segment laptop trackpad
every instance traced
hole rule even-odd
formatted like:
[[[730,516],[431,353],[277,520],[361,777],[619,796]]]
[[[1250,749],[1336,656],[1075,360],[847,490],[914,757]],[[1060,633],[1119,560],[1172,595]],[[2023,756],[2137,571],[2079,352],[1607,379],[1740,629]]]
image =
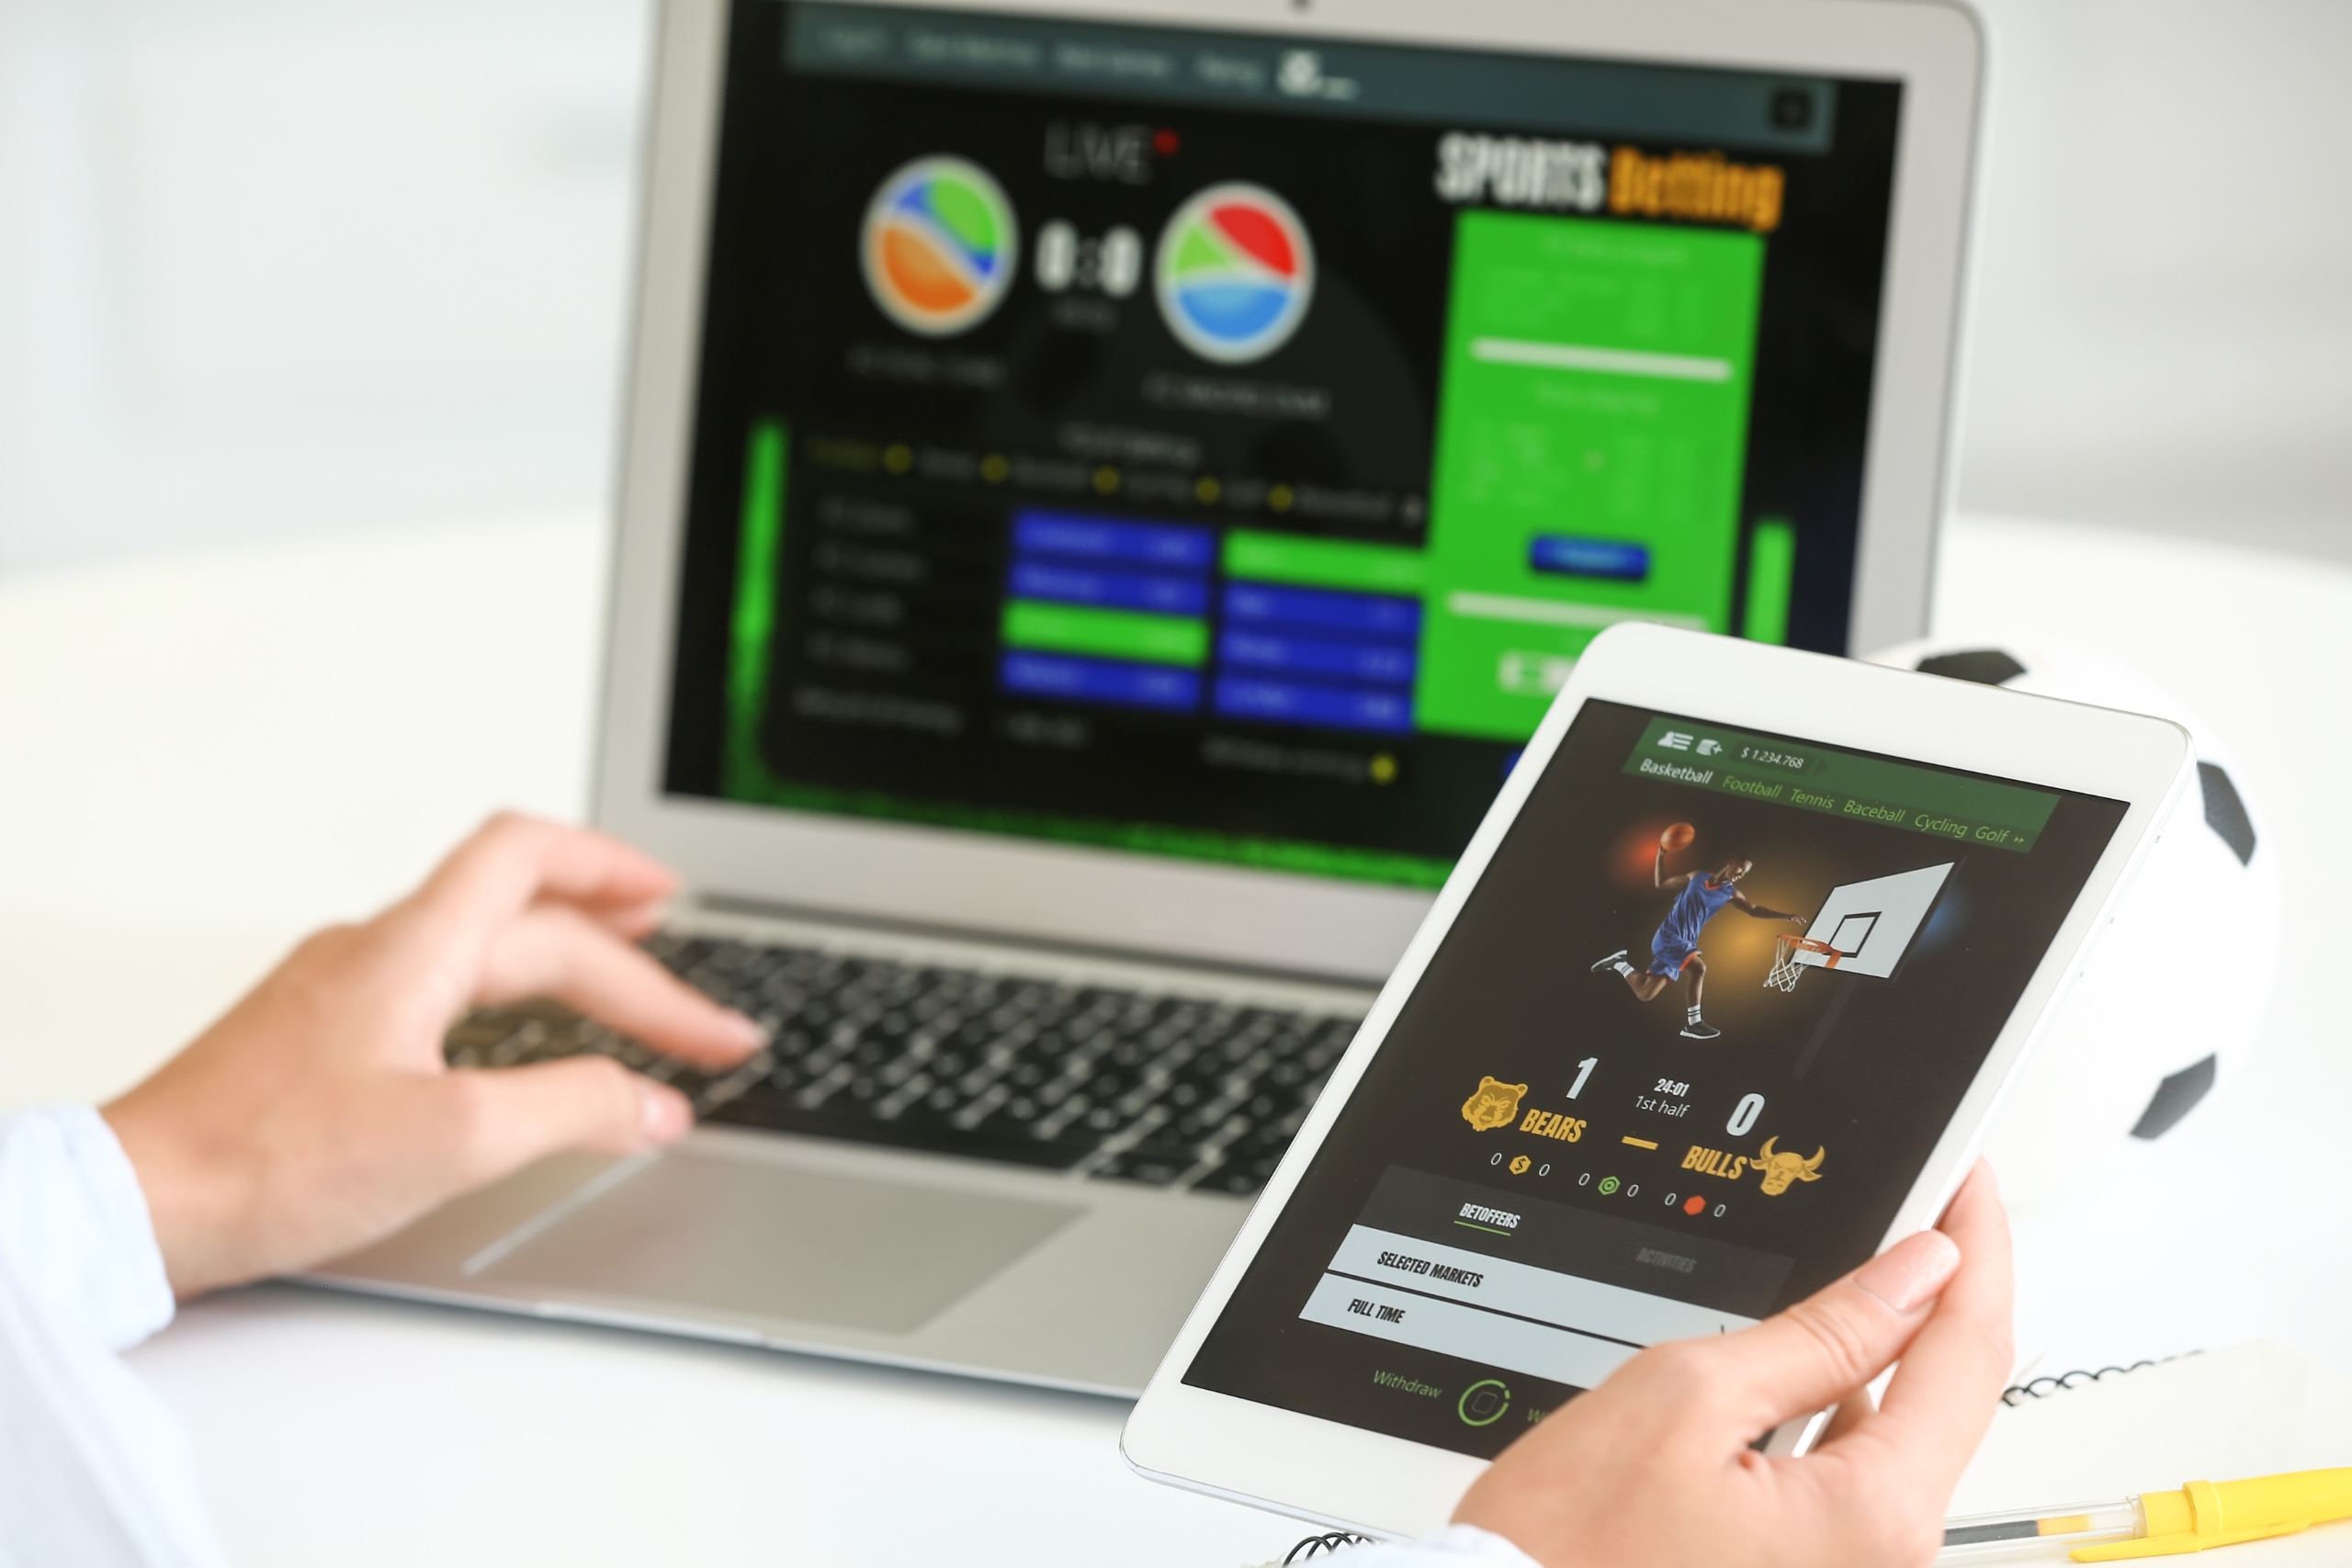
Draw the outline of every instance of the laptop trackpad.
[[[1079,1207],[854,1178],[679,1150],[663,1155],[594,1198],[497,1256],[475,1277],[604,1299],[626,1298],[762,1318],[783,1318],[899,1333],[913,1331],[1084,1212]]]

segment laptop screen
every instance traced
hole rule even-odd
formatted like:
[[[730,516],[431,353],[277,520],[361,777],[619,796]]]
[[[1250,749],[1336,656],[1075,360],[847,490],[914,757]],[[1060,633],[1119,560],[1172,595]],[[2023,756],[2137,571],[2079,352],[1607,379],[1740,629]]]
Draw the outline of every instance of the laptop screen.
[[[1582,648],[1606,625],[1633,618],[1844,652],[1901,102],[1897,84],[906,8],[738,0],[729,21],[665,778],[670,793],[1411,886],[1440,884]]]

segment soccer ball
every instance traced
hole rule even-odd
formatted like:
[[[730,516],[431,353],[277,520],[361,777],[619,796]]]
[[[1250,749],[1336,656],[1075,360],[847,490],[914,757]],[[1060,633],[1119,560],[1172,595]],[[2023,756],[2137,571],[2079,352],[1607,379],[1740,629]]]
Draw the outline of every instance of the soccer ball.
[[[2057,645],[2005,640],[1999,647],[1937,638],[1908,643],[1869,656],[1870,661],[2172,719],[2190,731],[2198,756],[2199,784],[2168,823],[2011,1090],[1984,1145],[2011,1206],[2033,1208],[2076,1193],[2138,1162],[2130,1150],[2149,1150],[2237,1075],[2264,1022],[2277,978],[2284,896],[2276,855],[2249,781],[2209,722],[2140,672],[2101,655]]]

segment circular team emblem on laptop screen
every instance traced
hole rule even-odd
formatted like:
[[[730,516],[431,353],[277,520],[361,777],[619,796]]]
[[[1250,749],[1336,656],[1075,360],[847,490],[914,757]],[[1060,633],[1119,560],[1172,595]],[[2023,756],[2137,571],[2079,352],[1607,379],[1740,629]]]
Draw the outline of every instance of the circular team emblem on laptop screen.
[[[1157,298],[1169,328],[1184,345],[1205,359],[1228,364],[1251,362],[1272,354],[1290,338],[1308,310],[1314,285],[1314,255],[1306,228],[1289,205],[1272,191],[1251,183],[1226,183],[1205,188],[1186,201],[1170,219],[1159,242],[1155,269]]]
[[[864,272],[875,303],[900,327],[928,336],[948,336],[976,326],[996,310],[1010,285],[1017,264],[1017,227],[1012,209],[1001,187],[988,172],[966,159],[943,155],[921,158],[903,165],[884,181],[868,204],[861,237]]]

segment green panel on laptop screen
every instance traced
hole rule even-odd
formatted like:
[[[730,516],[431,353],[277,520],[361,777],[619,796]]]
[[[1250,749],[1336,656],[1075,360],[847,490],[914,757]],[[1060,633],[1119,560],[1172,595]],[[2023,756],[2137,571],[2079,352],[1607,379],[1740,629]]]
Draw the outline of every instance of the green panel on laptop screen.
[[[1754,234],[1470,210],[1458,219],[1432,486],[1417,720],[1421,728],[1518,740],[1532,732],[1570,661],[1603,626],[1630,616],[1720,632],[1731,628],[1743,464],[1764,243]]]

